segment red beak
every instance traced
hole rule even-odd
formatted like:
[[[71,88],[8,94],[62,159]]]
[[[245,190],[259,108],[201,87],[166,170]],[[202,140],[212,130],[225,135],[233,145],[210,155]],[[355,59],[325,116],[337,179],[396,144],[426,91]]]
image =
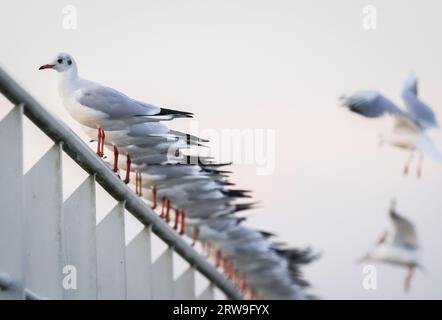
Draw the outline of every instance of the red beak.
[[[46,65],[42,65],[39,69],[40,70],[52,68],[56,65],[50,64],[44,64]]]

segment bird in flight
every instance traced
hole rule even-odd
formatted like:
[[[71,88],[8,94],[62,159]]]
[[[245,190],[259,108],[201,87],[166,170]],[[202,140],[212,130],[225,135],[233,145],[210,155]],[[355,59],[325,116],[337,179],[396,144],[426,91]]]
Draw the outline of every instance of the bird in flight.
[[[367,90],[361,91],[349,96],[343,96],[340,98],[342,105],[351,111],[367,118],[377,118],[387,115],[391,115],[394,119],[394,125],[390,133],[386,136],[381,138],[381,142],[385,142],[395,147],[411,151],[410,155],[405,164],[403,171],[404,175],[407,175],[415,153],[417,151],[419,155],[417,170],[417,176],[421,178],[424,155],[428,156],[439,162],[442,162],[442,153],[437,149],[432,140],[426,132],[429,129],[438,128],[439,124],[434,113],[430,107],[419,99],[418,94],[418,85],[416,77],[412,76],[405,81],[402,90],[402,96],[405,106],[405,110],[401,109],[391,101],[376,90]]]
[[[394,227],[394,231],[388,232],[389,231],[384,232],[378,240],[373,248],[361,258],[357,262],[376,261],[407,268],[408,270],[404,283],[404,287],[405,291],[409,291],[411,286],[411,281],[416,268],[422,268],[419,262],[418,255],[419,248],[417,238],[416,228],[412,222],[398,213],[396,210],[396,202],[393,198],[389,212],[389,217]]]

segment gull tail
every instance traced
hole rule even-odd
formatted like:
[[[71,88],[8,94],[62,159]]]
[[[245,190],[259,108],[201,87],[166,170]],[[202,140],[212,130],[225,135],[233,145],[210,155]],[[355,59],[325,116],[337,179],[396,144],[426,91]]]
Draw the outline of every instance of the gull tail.
[[[425,135],[422,136],[422,137],[418,139],[415,145],[417,149],[424,153],[426,155],[430,157],[434,160],[440,163],[442,163],[442,154],[437,148],[429,137]]]

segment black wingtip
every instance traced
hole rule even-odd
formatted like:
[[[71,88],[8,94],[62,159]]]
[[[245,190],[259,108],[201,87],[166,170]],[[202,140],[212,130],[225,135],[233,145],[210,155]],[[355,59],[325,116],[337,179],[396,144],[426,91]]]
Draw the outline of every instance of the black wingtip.
[[[228,190],[223,190],[222,193],[227,196],[235,198],[251,198],[251,196],[249,193],[252,191],[248,190],[242,190],[230,189]]]
[[[254,202],[252,203],[238,204],[234,205],[236,206],[236,212],[241,211],[252,209],[257,207],[258,202]]]
[[[172,115],[176,116],[189,118],[193,118],[194,114],[190,112],[174,110],[174,109],[161,108],[159,113],[155,115]]]

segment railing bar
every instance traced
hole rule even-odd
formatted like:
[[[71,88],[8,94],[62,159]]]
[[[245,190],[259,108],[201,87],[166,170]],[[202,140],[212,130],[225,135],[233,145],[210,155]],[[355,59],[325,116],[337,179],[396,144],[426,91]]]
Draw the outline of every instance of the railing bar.
[[[25,289],[25,299],[28,300],[44,300],[46,299],[39,296],[35,293],[28,289]]]
[[[25,294],[24,295],[26,300],[43,300],[44,298],[38,295],[32,291],[26,288],[23,289],[23,287],[21,283],[14,278],[8,274],[2,273],[0,273],[0,290],[16,290],[21,291],[23,290]]]
[[[96,174],[97,182],[118,201],[126,200],[126,209],[145,225],[152,225],[152,231],[170,246],[174,246],[175,251],[179,254],[212,282],[231,299],[242,299],[242,296],[235,287],[196,251],[188,244],[157,215],[111,171],[81,139],[61,120],[47,111],[0,67],[0,92],[14,104],[24,103],[24,114],[56,143],[63,141],[63,150],[89,174]]]

